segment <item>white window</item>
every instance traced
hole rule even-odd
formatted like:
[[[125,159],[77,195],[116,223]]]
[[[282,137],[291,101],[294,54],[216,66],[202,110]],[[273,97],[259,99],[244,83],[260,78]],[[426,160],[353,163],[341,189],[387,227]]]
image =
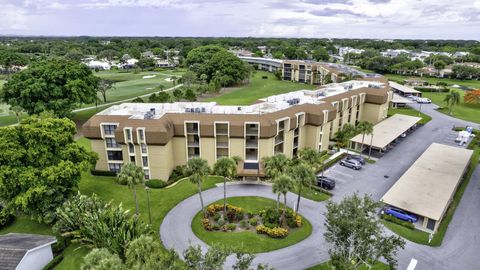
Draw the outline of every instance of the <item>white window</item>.
[[[113,135],[115,130],[118,127],[115,125],[103,125],[104,136],[105,135]]]

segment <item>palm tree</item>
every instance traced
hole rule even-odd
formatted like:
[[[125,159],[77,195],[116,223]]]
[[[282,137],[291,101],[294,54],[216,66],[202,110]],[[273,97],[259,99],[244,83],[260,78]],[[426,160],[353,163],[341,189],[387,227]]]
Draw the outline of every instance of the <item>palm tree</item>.
[[[449,113],[451,116],[452,112],[452,107],[460,103],[460,95],[458,91],[452,90],[451,89],[450,93],[445,96],[444,101],[445,103],[446,101],[448,108],[449,106]]]
[[[297,199],[297,203],[295,211],[295,213],[298,213],[300,202],[302,190],[304,186],[309,186],[313,184],[316,178],[314,173],[311,167],[305,163],[303,162],[302,162],[291,168],[290,174],[297,187],[298,195]]]
[[[214,165],[213,172],[215,175],[222,176],[224,179],[224,213],[225,215],[227,211],[226,206],[226,184],[227,180],[231,180],[236,176],[237,166],[236,161],[232,158],[227,157],[223,157],[218,160]]]
[[[202,192],[202,188],[201,190],[202,183],[206,176],[208,176],[210,169],[206,160],[203,159],[198,157],[194,157],[188,161],[186,170],[186,174],[189,175],[189,179],[192,183],[197,184],[200,200],[203,214],[206,216],[206,214],[203,201]]]
[[[362,121],[358,123],[357,127],[358,133],[359,131],[362,135],[362,139],[360,156],[362,156],[363,152],[363,148],[364,144],[365,135],[371,135],[373,132],[373,124],[367,121]]]
[[[121,169],[118,175],[118,181],[121,182],[127,183],[128,187],[133,190],[136,207],[135,214],[137,215],[139,214],[139,210],[137,197],[136,192],[136,184],[141,183],[143,183],[144,177],[144,170],[140,167],[136,165],[133,163],[127,163],[121,167]]]
[[[352,124],[348,123],[344,125],[343,126],[335,135],[335,137],[337,140],[339,142],[344,146],[347,148],[347,154],[349,153],[350,143],[350,139],[356,134],[357,130]]]
[[[279,222],[281,226],[284,220],[287,202],[287,197],[286,199],[287,192],[293,189],[293,183],[292,178],[286,175],[281,175],[274,180],[272,187],[272,191],[277,194],[277,213],[279,210],[279,205],[280,195],[283,194],[284,196],[284,208],[282,212],[282,214],[279,221]]]
[[[275,155],[264,159],[264,160],[266,176],[272,179],[278,178],[282,174],[286,173],[291,162],[291,160],[287,158],[284,154],[277,154]]]
[[[304,162],[311,166],[312,168],[316,168],[316,167],[321,161],[322,156],[319,152],[312,148],[304,148],[300,150],[298,154],[299,159]]]

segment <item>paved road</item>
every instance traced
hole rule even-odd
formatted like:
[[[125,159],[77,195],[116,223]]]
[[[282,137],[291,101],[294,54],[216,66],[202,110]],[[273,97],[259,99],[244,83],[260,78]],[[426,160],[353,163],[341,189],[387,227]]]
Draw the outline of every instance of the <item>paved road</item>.
[[[421,111],[434,117],[427,125],[419,128],[382,157],[377,163],[367,165],[360,172],[336,165],[325,172],[338,181],[332,200],[337,201],[355,192],[369,194],[375,199],[380,199],[385,193],[416,160],[432,142],[455,145],[454,140],[456,133],[451,130],[453,125],[458,126],[472,125],[478,129],[480,125],[453,118],[434,110],[434,105],[423,105]],[[407,242],[407,247],[399,252],[399,269],[406,269],[411,259],[415,258],[418,262],[416,270],[431,269],[439,270],[460,269],[471,270],[480,269],[480,264],[477,258],[480,247],[480,216],[477,209],[480,204],[480,166],[478,166],[457,209],[441,247],[434,248]],[[328,260],[328,247],[323,238],[323,229],[325,204],[303,199],[300,212],[310,220],[313,226],[313,232],[311,236],[298,244],[279,250],[267,253],[258,254],[254,262],[259,263],[267,263],[278,269],[303,269]],[[190,243],[205,246],[193,233],[190,226],[192,218],[200,209],[198,195],[194,195],[181,203],[171,210],[165,218],[160,229],[161,239],[167,248],[174,248],[181,253]],[[255,195],[275,199],[269,186],[251,185],[230,185],[228,189],[228,196],[244,196]],[[219,187],[205,191],[204,196],[207,204],[223,198],[223,189]],[[290,194],[289,206],[293,206],[294,195]],[[228,266],[233,258],[229,258]]]

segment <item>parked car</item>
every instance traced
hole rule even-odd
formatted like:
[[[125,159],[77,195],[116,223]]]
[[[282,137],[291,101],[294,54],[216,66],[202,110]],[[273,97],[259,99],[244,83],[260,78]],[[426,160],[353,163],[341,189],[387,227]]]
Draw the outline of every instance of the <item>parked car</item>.
[[[417,103],[421,103],[428,104],[432,102],[430,99],[426,98],[418,98],[417,101]]]
[[[334,189],[335,187],[335,183],[336,183],[334,179],[330,178],[325,176],[317,175],[317,186],[318,186],[325,189],[330,190]]]
[[[360,170],[362,168],[362,164],[358,161],[353,159],[345,159],[341,161],[340,160],[340,165],[351,168],[356,170]]]
[[[364,157],[359,155],[355,155],[356,154],[352,155],[348,155],[347,158],[349,160],[353,160],[351,159],[359,161],[362,165],[364,165],[366,161]]]
[[[384,213],[388,215],[393,216],[399,219],[413,223],[417,222],[418,220],[418,216],[416,215],[400,209],[392,207],[387,207],[384,212]]]

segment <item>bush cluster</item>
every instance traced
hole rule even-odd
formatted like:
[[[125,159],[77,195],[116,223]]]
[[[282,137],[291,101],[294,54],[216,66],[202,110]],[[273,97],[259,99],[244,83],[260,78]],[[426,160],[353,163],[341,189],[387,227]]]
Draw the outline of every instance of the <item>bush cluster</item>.
[[[5,226],[9,224],[13,221],[14,216],[8,211],[7,210],[7,209],[0,206],[0,228]]]
[[[283,238],[287,236],[288,234],[288,230],[283,228],[279,227],[270,228],[263,225],[258,225],[256,228],[257,233],[261,234],[265,234],[271,237],[276,238]]]
[[[388,215],[384,214],[382,215],[382,219],[383,219],[390,222],[400,225],[413,230],[414,228],[415,230],[414,224],[411,223],[406,221],[401,220],[393,216]]]
[[[166,187],[168,184],[168,182],[158,179],[151,179],[147,181],[146,180],[145,184],[147,187],[155,189]]]
[[[249,220],[249,224],[252,226],[256,226],[258,223],[257,219],[255,218],[250,218]]]
[[[99,170],[91,170],[91,174],[97,176],[109,176],[114,177],[118,174],[115,172]]]

